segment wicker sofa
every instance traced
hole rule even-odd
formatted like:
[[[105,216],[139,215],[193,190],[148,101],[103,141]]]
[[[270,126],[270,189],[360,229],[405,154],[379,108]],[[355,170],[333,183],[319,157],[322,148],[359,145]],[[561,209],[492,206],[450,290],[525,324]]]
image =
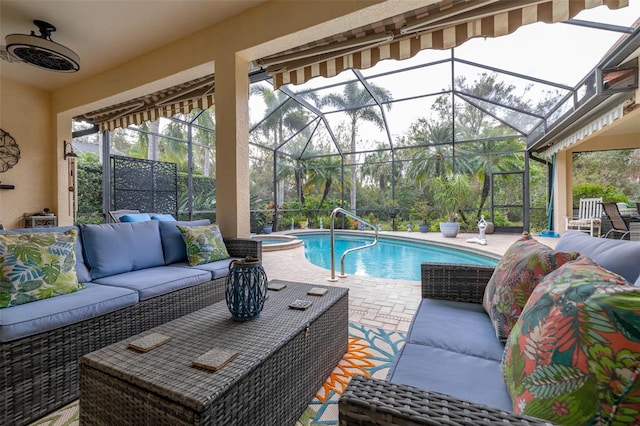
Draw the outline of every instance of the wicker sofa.
[[[437,424],[460,425],[497,424],[551,424],[542,420],[513,413],[511,400],[502,377],[500,366],[504,344],[497,340],[493,326],[482,305],[485,287],[493,273],[493,267],[424,263],[421,268],[422,280],[422,301],[414,317],[403,348],[385,380],[360,376],[354,377],[339,400],[340,425],[412,425]],[[591,237],[579,231],[564,232],[556,247],[557,251],[574,251],[587,255],[605,268],[621,275],[636,286],[640,286],[640,243]]]
[[[176,224],[204,225],[209,220],[188,222],[148,222],[95,225],[80,225],[76,249],[76,275],[85,288],[72,293],[0,309],[0,425],[22,425],[27,424],[78,398],[78,361],[81,356],[224,299],[224,284],[231,259],[249,256],[261,258],[262,248],[260,241],[249,239],[223,239],[231,258],[193,267],[188,266],[184,244]],[[66,231],[72,227],[9,230],[2,233],[16,233]]]

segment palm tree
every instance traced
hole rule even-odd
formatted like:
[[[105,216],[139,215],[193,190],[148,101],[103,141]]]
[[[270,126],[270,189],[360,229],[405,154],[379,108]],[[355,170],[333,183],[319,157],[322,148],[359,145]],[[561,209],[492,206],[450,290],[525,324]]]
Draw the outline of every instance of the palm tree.
[[[479,204],[476,215],[479,220],[483,208],[490,194],[491,187],[490,176],[494,172],[523,170],[524,164],[524,154],[525,146],[518,139],[517,130],[498,123],[488,114],[469,103],[464,99],[456,104],[456,139],[463,140],[481,139],[468,144],[461,144],[458,148],[459,156],[456,160],[456,164],[459,168],[475,175],[482,186]],[[467,83],[463,77],[458,78],[458,84],[462,92],[467,93],[483,98],[490,99],[499,104],[523,110],[536,110],[515,93],[515,86],[499,81],[497,75],[484,73],[471,84]],[[507,112],[514,117],[507,122],[517,123],[517,112]],[[547,100],[541,99],[539,107],[543,108]]]
[[[159,119],[149,122],[149,139],[147,159],[151,160],[156,161],[158,160],[159,152],[159,140],[158,136],[159,130]]]
[[[357,165],[356,144],[358,124],[360,120],[368,121],[374,124],[380,129],[384,129],[384,121],[381,110],[373,103],[372,96],[376,98],[377,101],[386,105],[388,111],[392,106],[389,102],[392,98],[391,93],[387,90],[373,84],[368,85],[371,91],[355,82],[345,84],[342,94],[336,93],[329,94],[320,100],[320,105],[330,105],[344,112],[348,116],[351,141],[350,157],[351,169],[351,201],[350,205],[353,213],[356,214],[356,191],[358,172]]]
[[[307,177],[307,182],[304,189],[308,192],[311,188],[320,188],[322,191],[322,197],[319,204],[319,209],[322,209],[323,204],[335,182],[338,192],[342,189],[341,181],[342,173],[342,162],[337,156],[320,156],[308,161],[306,169]]]
[[[194,110],[187,114],[185,119],[190,122],[194,120],[199,124],[195,128],[196,131],[193,138],[193,142],[199,144],[198,149],[194,149],[193,153],[194,157],[194,163],[198,164],[204,176],[215,177],[215,161],[211,160],[215,158],[215,152],[216,146],[215,131],[216,127],[215,122],[215,106],[212,106],[205,111],[198,110]]]
[[[522,170],[524,166],[523,147],[521,142],[515,139],[500,139],[489,141],[477,141],[471,144],[466,144],[461,153],[461,157],[465,160],[458,162],[462,167],[473,173],[482,184],[480,200],[476,215],[479,220],[485,204],[490,194],[491,184],[489,176],[495,172]]]
[[[144,131],[149,131],[149,122],[144,122],[140,125],[140,129],[144,132],[138,132],[136,141],[126,149],[126,155],[130,157],[144,159],[148,159],[149,153],[149,134]]]
[[[386,191],[389,184],[388,178],[393,174],[391,157],[392,153],[388,150],[383,150],[385,149],[380,143],[376,152],[366,155],[361,172],[363,177],[369,177],[377,182],[378,187],[380,191],[380,197],[381,205],[386,205]]]
[[[163,132],[162,145],[162,151],[161,160],[175,163],[178,171],[188,173],[187,154],[187,144],[182,141],[186,139],[184,126],[180,123],[171,121],[165,128]]]
[[[262,97],[266,107],[264,115],[266,118],[260,125],[260,129],[266,139],[272,139],[271,147],[278,148],[285,142],[285,129],[294,132],[302,130],[309,120],[309,116],[306,109],[292,99],[282,91],[273,91],[269,86],[256,84],[251,86],[250,93],[258,95]],[[288,150],[291,155],[289,158],[297,158],[296,164],[291,168],[284,167],[279,164],[276,179],[277,185],[283,190],[282,181],[291,174],[289,171],[294,170],[296,185],[302,205],[304,200],[304,196],[301,192],[301,174],[300,159],[304,151],[304,146],[299,146],[293,145],[293,147],[288,146]],[[295,139],[286,144],[298,144]],[[315,94],[309,94],[304,97],[315,97]]]
[[[452,166],[452,162],[446,159],[446,155],[445,151],[452,141],[452,128],[450,122],[443,122],[435,123],[428,122],[424,119],[420,119],[411,128],[411,139],[418,143],[427,143],[428,147],[421,147],[411,151],[412,160],[408,168],[408,177],[417,182],[422,182],[426,179],[432,177],[440,176],[451,171]]]
[[[307,112],[300,104],[296,102],[283,92],[271,90],[267,85],[252,85],[250,89],[251,94],[261,95],[266,106],[264,117],[268,117],[260,125],[261,130],[267,139],[272,138],[272,147],[277,147],[283,143],[285,138],[284,132],[287,129],[294,131],[299,130],[305,126],[309,119]]]

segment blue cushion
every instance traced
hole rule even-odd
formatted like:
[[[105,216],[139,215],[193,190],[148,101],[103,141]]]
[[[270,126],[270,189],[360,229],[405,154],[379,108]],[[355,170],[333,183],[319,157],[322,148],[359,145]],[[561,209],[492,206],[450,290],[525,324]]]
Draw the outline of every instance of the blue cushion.
[[[209,272],[211,275],[211,279],[217,279],[222,277],[226,277],[229,273],[229,267],[230,263],[234,260],[238,260],[241,258],[230,258],[203,264],[198,265],[194,266],[190,266],[188,262],[181,262],[172,264],[171,266],[181,267],[200,270]]]
[[[115,311],[122,308],[134,305],[138,302],[138,293],[129,289],[112,287],[95,284],[87,283],[82,291],[67,294],[41,300],[36,303],[26,304],[3,309],[0,318],[0,342],[6,342],[37,334],[79,322]]]
[[[135,270],[164,265],[164,260],[159,230],[158,221],[147,221],[145,222],[104,224],[100,225],[80,225],[85,253],[85,260],[89,267],[93,279]]]
[[[79,283],[85,283],[91,281],[91,277],[87,266],[84,261],[83,248],[81,240],[80,233],[78,233],[78,237],[76,243],[76,273]],[[66,226],[62,227],[38,228],[23,228],[11,230],[0,230],[0,234],[30,233],[43,232],[65,232],[70,229],[74,228],[78,229],[77,227],[71,226]]]
[[[151,220],[164,221],[176,221],[176,219],[170,214],[157,214],[151,216]]]
[[[130,289],[137,291],[141,301],[182,289],[206,282],[211,280],[210,273],[206,271],[168,266],[161,266],[138,271],[134,271],[110,276],[95,280],[94,282],[99,284]]]
[[[139,213],[135,214],[133,213],[129,213],[131,214],[127,214],[120,217],[120,222],[130,223],[133,222],[142,222],[151,220],[150,214],[146,213]]]
[[[640,242],[595,238],[585,233],[578,231],[566,231],[562,235],[555,248],[558,251],[575,251],[586,255],[606,269],[622,276],[629,282],[634,283],[640,275]]]
[[[170,264],[188,261],[187,256],[185,243],[181,233],[177,226],[177,225],[188,226],[198,226],[209,225],[210,221],[206,218],[201,220],[191,221],[159,221],[165,264],[169,265]]]
[[[442,393],[478,403],[484,404],[510,412],[513,410],[512,403],[504,382],[501,371],[501,362],[472,356],[423,345],[411,343],[406,343],[398,355],[387,376],[387,380],[397,383],[414,386],[423,389]]]
[[[420,304],[412,322],[406,338],[406,342],[422,344],[460,353],[493,360],[500,362],[504,351],[504,345],[496,337],[495,330],[489,316],[480,304],[440,300],[430,299],[423,299]]]

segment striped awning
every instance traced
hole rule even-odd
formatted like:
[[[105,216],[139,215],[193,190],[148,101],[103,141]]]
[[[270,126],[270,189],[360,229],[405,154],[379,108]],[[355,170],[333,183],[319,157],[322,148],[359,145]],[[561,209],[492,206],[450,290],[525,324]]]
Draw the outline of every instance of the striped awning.
[[[614,121],[623,117],[624,115],[624,109],[627,102],[627,99],[609,110],[590,120],[568,136],[553,145],[542,153],[543,157],[550,159],[553,155],[570,147],[607,126],[611,125]]]
[[[125,128],[131,125],[139,125],[146,121],[154,121],[162,117],[169,118],[179,113],[186,114],[197,108],[204,110],[214,105],[214,91],[215,83],[213,74],[191,81],[105,108],[87,113],[77,119],[99,125],[101,131],[112,131],[117,128]]]
[[[349,68],[366,69],[385,59],[408,59],[425,49],[447,49],[455,47],[474,37],[496,37],[512,33],[521,26],[537,22],[554,23],[569,20],[583,10],[603,5],[615,9],[627,6],[629,0],[540,0],[536,1],[504,0],[442,0],[428,6],[363,27],[359,28],[274,55],[257,60],[256,64],[264,69],[273,77],[276,88],[286,84],[301,84],[315,77],[332,77]]]

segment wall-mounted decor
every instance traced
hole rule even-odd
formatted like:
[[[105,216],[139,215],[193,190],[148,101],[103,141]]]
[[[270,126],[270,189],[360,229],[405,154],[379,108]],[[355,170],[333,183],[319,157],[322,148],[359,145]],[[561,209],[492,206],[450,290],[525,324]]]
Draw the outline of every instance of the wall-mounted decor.
[[[19,161],[20,157],[20,150],[18,145],[14,138],[7,132],[0,128],[0,172],[4,172],[13,167]]]

